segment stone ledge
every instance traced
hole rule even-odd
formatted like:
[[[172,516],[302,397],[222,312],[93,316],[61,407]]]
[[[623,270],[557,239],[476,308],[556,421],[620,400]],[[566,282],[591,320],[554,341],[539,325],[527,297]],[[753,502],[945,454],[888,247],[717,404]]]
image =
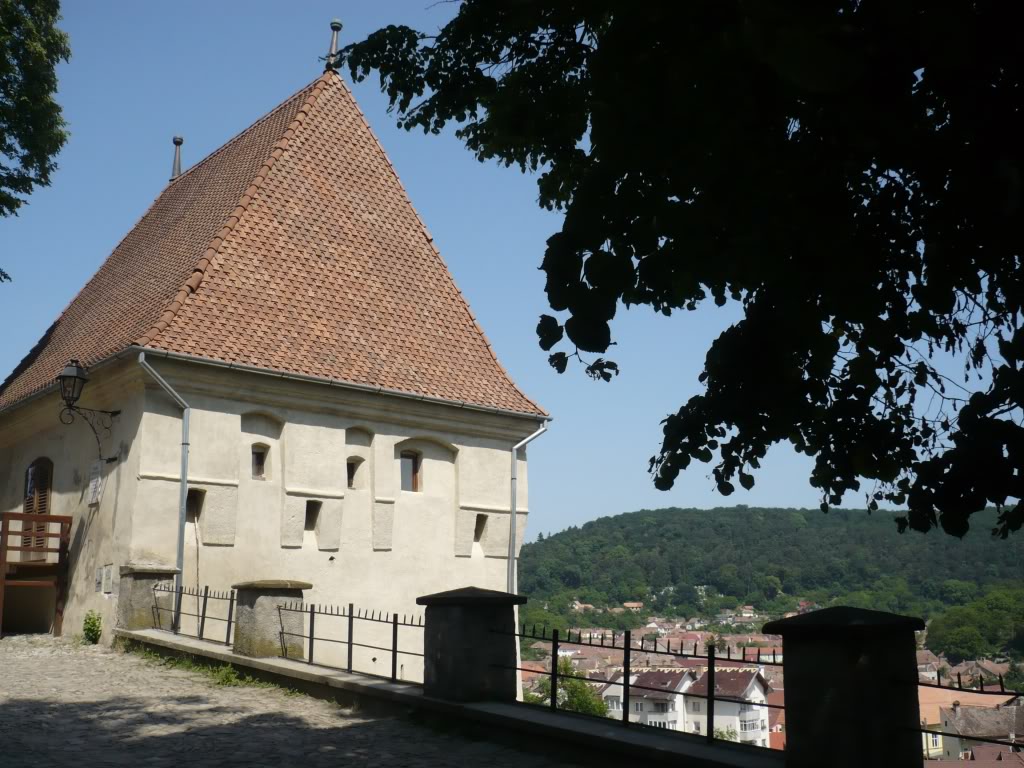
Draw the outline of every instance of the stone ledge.
[[[645,762],[691,768],[784,768],[784,752],[724,742],[710,744],[702,737],[684,733],[669,733],[639,726],[624,728],[615,720],[561,712],[553,713],[545,708],[517,703],[454,703],[425,696],[421,685],[410,683],[393,683],[386,679],[278,658],[254,658],[237,655],[224,646],[157,630],[131,630],[115,629],[116,637],[166,649],[172,652],[199,656],[261,673],[280,682],[301,681],[307,689],[317,688],[314,694],[333,698],[340,692],[368,703],[385,703],[400,713],[414,712],[429,719],[436,718],[439,725],[449,729],[460,718],[466,726],[484,726],[479,737],[495,739],[506,738],[548,754],[553,749],[568,750],[574,761],[585,761],[596,766],[641,763]]]
[[[778,619],[764,624],[762,630],[766,634],[775,634],[792,637],[798,635],[803,636],[846,635],[850,633],[867,631],[873,634],[891,632],[922,631],[925,627],[924,621],[919,618],[866,609],[843,606],[835,606],[784,619]]]
[[[178,575],[179,569],[172,566],[133,564],[120,565],[119,575],[145,574],[166,575]]]
[[[258,580],[233,584],[231,589],[238,590],[301,590],[312,589],[312,584],[308,582],[291,580]]]
[[[521,595],[476,587],[465,587],[434,594],[418,597],[416,601],[418,605],[429,606],[481,606],[522,605],[527,602],[527,598]]]

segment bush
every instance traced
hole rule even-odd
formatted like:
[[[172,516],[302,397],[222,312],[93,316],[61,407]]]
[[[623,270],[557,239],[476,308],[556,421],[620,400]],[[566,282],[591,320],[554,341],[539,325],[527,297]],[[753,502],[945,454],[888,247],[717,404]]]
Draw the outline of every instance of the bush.
[[[89,610],[86,615],[83,624],[83,640],[89,644],[97,644],[101,638],[102,630],[102,620],[100,614],[95,611]]]

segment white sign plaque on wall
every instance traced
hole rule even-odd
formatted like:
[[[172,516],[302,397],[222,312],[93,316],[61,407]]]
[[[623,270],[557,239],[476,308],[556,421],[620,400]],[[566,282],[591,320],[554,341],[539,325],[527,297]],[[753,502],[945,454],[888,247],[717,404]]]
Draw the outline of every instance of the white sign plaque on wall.
[[[103,568],[101,567],[96,569],[95,580],[95,592],[102,592],[103,572]]]
[[[100,461],[96,461],[91,465],[88,490],[87,495],[89,505],[97,505],[101,502],[104,481],[103,474],[103,468],[104,462]]]
[[[102,592],[108,594],[112,592],[113,574],[113,564],[106,564],[102,570]]]

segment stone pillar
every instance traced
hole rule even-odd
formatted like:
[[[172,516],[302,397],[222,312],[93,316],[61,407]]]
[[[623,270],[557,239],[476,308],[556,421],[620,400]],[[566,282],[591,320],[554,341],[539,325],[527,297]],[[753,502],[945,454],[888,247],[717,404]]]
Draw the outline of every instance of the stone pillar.
[[[120,567],[118,592],[116,626],[121,629],[132,630],[156,628],[170,628],[173,614],[174,600],[172,593],[154,593],[153,588],[156,584],[172,580],[179,573],[178,568],[156,565],[128,564]]]
[[[458,702],[487,701],[515,701],[518,693],[517,648],[515,606],[526,603],[527,599],[519,595],[474,587],[467,587],[417,598],[417,604],[426,606],[424,634],[424,691],[427,696]]]
[[[302,637],[304,624],[302,612],[278,611],[280,606],[303,601],[303,591],[312,588],[311,583],[291,580],[261,580],[235,584],[232,588],[236,591],[235,624],[233,649],[235,653],[253,657],[276,657],[284,655],[292,659],[303,659],[305,642]]]
[[[851,768],[882,763],[893,768],[921,768],[922,756],[918,699],[915,632],[925,628],[922,619],[881,612],[847,607],[835,607],[767,623],[762,631],[783,636],[786,721],[786,767],[793,768],[828,765],[834,768]]]

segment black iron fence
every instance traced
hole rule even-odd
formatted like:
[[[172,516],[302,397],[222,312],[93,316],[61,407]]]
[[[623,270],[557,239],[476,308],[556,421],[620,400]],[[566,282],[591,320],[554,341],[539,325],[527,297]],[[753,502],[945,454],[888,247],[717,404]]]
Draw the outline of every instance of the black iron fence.
[[[744,659],[745,649],[735,660],[728,645],[724,656],[717,655],[714,645],[708,644],[706,654],[699,654],[697,643],[689,653],[681,643],[674,650],[670,641],[661,646],[657,640],[633,642],[631,631],[599,635],[596,640],[592,634],[585,640],[582,633],[577,632],[574,639],[571,629],[564,637],[557,628],[549,632],[545,626],[538,632],[536,625],[529,630],[523,625],[520,631],[511,633],[500,630],[491,630],[496,634],[512,635],[518,638],[522,647],[524,641],[539,640],[552,643],[550,668],[546,673],[549,679],[550,695],[546,704],[551,710],[558,710],[559,681],[564,678],[581,680],[592,685],[619,685],[621,689],[620,703],[621,709],[620,723],[625,727],[648,724],[630,721],[631,701],[635,691],[651,692],[683,698],[683,713],[686,698],[700,699],[705,705],[701,716],[706,724],[705,733],[698,734],[710,742],[718,739],[715,733],[716,703],[726,702],[746,707],[785,710],[783,705],[722,694],[716,690],[716,673],[724,668],[731,670],[767,666],[782,666],[773,649],[770,661],[757,650],[752,659]],[[679,659],[694,659],[700,662],[695,668],[703,670],[707,694],[693,692],[693,684],[682,690],[651,687],[632,682],[634,674],[647,669],[634,664],[632,655],[636,652],[658,654]],[[566,645],[605,649],[622,653],[622,675],[610,679],[589,677],[558,672],[559,651]],[[741,743],[759,747],[768,747],[769,743],[759,744],[751,741],[743,742],[743,732],[736,734]],[[519,666],[513,667],[501,667],[535,674],[537,670]],[[758,729],[766,734],[767,743],[769,728]],[[687,672],[687,667],[679,667],[678,672]]]
[[[222,591],[211,590],[208,586],[187,587],[164,583],[153,586],[154,595],[153,608],[154,629],[168,629],[174,633],[231,645],[236,595],[234,590]],[[195,632],[183,631],[182,617],[193,620]],[[159,597],[162,593],[171,597],[171,607],[162,606]],[[218,629],[214,629],[210,622],[217,623]],[[186,610],[194,604],[195,611]]]
[[[287,637],[302,639],[307,663],[371,675],[388,677],[392,681],[405,680],[404,667],[399,665],[399,656],[423,658],[423,652],[410,649],[408,644],[402,649],[400,633],[411,630],[419,632],[418,640],[411,644],[418,649],[423,647],[422,633],[424,626],[423,617],[356,608],[352,603],[344,607],[301,603],[290,603],[279,607],[279,612],[299,614],[303,617],[304,632],[289,632],[284,629],[285,624],[282,619],[282,658],[289,658]],[[360,669],[354,658],[356,648],[390,654],[390,675],[382,675],[375,669]],[[343,663],[328,663],[318,651],[319,643],[344,649]],[[373,627],[373,631],[357,632],[357,621],[363,627]],[[389,645],[380,645],[381,639],[390,636]]]

